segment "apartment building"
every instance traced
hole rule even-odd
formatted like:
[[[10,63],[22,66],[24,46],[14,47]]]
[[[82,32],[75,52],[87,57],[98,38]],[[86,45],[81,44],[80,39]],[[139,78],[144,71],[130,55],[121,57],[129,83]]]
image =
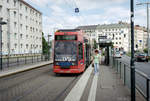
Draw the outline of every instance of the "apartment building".
[[[131,37],[130,24],[120,21],[118,23],[110,24],[95,25],[83,26],[76,27],[82,29],[91,39],[92,40],[96,40],[98,42],[99,35],[100,36],[106,36],[108,40],[109,39],[112,40],[113,44],[115,49],[120,50],[118,49],[122,49],[127,52],[131,50]],[[141,51],[145,48],[147,47],[147,42],[146,44],[147,37],[146,33],[147,33],[145,28],[138,25],[136,25],[135,28],[134,38],[135,50],[139,50]]]
[[[6,24],[8,25],[3,26],[2,31],[2,50],[3,54],[16,54],[35,53],[42,53],[42,13],[23,0],[0,0],[0,18],[4,19],[2,20],[8,23]]]

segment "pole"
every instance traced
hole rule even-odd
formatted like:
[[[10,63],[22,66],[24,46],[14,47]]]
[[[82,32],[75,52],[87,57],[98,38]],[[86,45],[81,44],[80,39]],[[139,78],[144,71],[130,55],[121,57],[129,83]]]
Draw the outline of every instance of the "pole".
[[[0,68],[2,71],[2,25],[0,23]],[[1,23],[1,19],[0,21]]]
[[[147,36],[148,34],[147,39],[148,52],[149,53],[147,53],[149,57],[150,55],[150,51],[149,47],[150,49],[149,36],[149,3],[147,3]]]
[[[7,24],[8,29],[7,33],[8,39],[8,58],[10,55],[10,9],[7,10],[9,10],[8,13],[8,26]]]
[[[131,60],[130,64],[131,70],[131,101],[136,101],[135,94],[135,72],[134,59],[134,0],[129,0],[131,1],[130,4],[131,18],[130,17],[131,25]]]
[[[49,41],[50,35],[48,35],[48,60],[50,60],[50,42]]]

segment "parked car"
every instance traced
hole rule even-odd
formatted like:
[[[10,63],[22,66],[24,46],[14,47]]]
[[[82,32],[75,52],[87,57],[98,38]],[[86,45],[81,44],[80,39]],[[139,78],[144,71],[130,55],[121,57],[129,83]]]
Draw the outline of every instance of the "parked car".
[[[145,53],[136,53],[135,55],[135,59],[137,62],[140,61],[144,61],[148,62],[148,55]]]
[[[114,53],[114,57],[117,58],[121,58],[122,55],[121,54],[119,51],[117,51]]]

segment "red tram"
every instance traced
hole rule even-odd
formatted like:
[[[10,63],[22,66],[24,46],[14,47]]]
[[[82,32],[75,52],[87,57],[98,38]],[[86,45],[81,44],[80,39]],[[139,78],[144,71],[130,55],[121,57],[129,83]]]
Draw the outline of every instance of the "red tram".
[[[80,73],[84,71],[87,65],[88,66],[90,63],[90,46],[91,45],[87,44],[87,40],[85,43],[84,35],[82,31],[83,30],[77,29],[72,29],[66,30],[68,29],[62,29],[64,30],[59,30],[56,32],[55,32],[54,49],[54,59],[53,72],[58,73]]]

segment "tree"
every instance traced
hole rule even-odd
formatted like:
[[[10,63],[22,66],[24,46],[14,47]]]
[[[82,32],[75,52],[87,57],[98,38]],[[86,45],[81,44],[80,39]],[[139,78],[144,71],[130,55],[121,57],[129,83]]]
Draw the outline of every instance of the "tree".
[[[94,48],[93,46],[94,49],[98,48],[98,46],[95,39],[94,40]]]
[[[42,33],[42,53],[44,54],[48,54],[49,50],[51,46],[49,45],[48,44],[45,38],[44,37],[44,33]]]
[[[146,49],[142,50],[146,53],[148,53],[148,48],[144,48]]]

